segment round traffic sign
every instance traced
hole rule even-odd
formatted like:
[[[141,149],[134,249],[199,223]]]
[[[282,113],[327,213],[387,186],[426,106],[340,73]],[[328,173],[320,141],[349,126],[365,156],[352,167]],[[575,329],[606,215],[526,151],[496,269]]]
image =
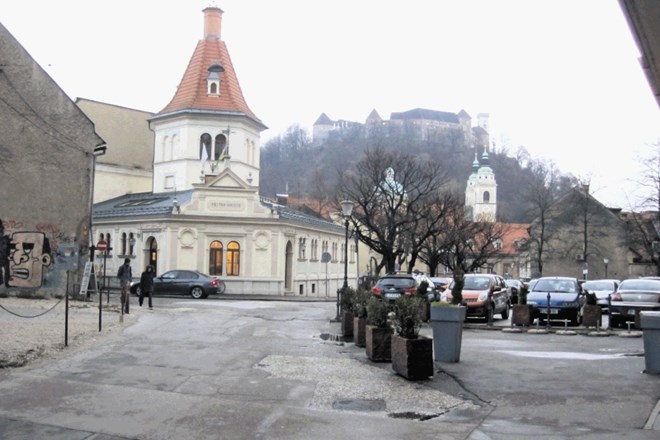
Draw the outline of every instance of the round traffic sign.
[[[99,240],[96,246],[96,249],[100,251],[104,251],[107,250],[107,242],[104,240]]]

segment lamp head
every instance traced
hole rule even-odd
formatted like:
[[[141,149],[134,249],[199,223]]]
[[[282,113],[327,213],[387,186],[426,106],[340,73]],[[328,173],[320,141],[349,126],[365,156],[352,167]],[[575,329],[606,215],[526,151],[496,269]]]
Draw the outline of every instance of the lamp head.
[[[352,201],[348,200],[344,200],[340,202],[343,216],[347,217],[351,216],[353,209],[354,206]]]

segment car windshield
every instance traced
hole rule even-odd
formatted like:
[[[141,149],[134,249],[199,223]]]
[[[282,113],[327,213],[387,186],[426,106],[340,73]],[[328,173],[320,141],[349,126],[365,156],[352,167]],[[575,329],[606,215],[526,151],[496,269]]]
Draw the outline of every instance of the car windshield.
[[[465,277],[464,289],[469,290],[484,290],[488,289],[489,285],[490,277],[471,276],[469,277]]]
[[[637,279],[632,280],[626,280],[621,283],[618,290],[624,290],[647,291],[660,291],[660,280]]]
[[[612,290],[614,289],[614,285],[612,282],[606,281],[588,281],[583,284],[583,288],[587,290]]]
[[[547,292],[575,293],[576,291],[575,283],[569,280],[553,279],[539,279],[535,284],[533,288],[534,291]]]
[[[410,287],[414,287],[416,283],[414,279],[410,278],[384,278],[378,281],[378,285],[383,285],[406,288]]]

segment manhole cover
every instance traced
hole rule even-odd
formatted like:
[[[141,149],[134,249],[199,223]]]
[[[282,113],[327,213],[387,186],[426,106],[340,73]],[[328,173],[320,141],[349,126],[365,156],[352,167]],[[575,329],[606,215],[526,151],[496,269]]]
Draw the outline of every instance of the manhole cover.
[[[332,405],[333,409],[343,410],[362,411],[384,411],[386,408],[386,402],[382,399],[341,399],[334,401]]]

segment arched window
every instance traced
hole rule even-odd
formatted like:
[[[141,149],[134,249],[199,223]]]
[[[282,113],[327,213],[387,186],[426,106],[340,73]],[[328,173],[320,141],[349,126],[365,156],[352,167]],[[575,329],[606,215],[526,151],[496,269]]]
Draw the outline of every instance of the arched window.
[[[227,250],[227,276],[238,276],[240,271],[240,245],[236,242],[229,242]]]
[[[107,251],[109,255],[112,251],[112,247],[111,234],[109,233],[107,233],[106,236],[107,247],[108,251]]]
[[[121,238],[121,255],[126,255],[127,245],[127,235],[126,233],[122,233]]]
[[[211,158],[211,146],[212,138],[208,133],[204,133],[200,138],[200,160],[206,160]]]
[[[213,241],[210,246],[209,265],[209,275],[222,275],[223,269],[223,244],[219,241]]]
[[[489,191],[484,191],[483,196],[483,202],[485,203],[489,203],[490,199],[490,195]]]
[[[209,94],[214,94],[212,95],[218,94],[218,85],[216,82],[212,82],[211,84],[210,82],[210,87]]]
[[[224,151],[227,149],[227,138],[223,135],[221,134],[216,136],[215,141],[214,159],[216,160],[220,160],[221,156],[224,154],[228,154],[228,151]]]
[[[128,238],[129,246],[129,253],[130,255],[134,255],[134,251],[135,239],[133,232],[129,233],[129,240]]]

